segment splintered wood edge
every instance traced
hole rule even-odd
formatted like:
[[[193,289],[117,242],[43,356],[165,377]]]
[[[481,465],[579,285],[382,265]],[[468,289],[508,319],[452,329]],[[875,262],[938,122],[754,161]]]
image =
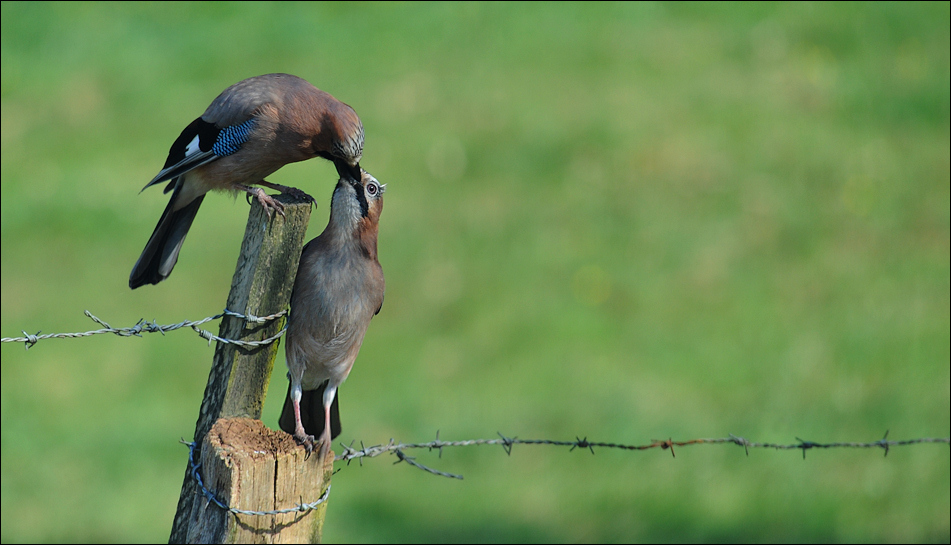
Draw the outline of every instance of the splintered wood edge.
[[[209,446],[228,452],[240,452],[249,457],[255,458],[266,456],[274,457],[280,454],[288,454],[299,448],[292,436],[286,433],[269,429],[259,420],[247,418],[223,418],[217,420],[210,431],[208,436]]]

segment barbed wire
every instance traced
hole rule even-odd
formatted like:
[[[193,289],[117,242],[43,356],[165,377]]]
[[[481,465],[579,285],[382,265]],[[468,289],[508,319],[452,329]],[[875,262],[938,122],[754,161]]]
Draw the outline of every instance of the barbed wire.
[[[341,445],[343,452],[335,457],[335,461],[346,461],[348,465],[355,458],[362,464],[362,458],[372,458],[388,453],[396,454],[397,463],[403,462],[432,474],[461,480],[464,476],[441,471],[425,466],[403,452],[410,449],[438,449],[440,459],[443,448],[484,445],[501,445],[509,456],[514,445],[536,445],[569,446],[570,450],[587,449],[594,455],[594,448],[607,448],[636,451],[658,448],[668,450],[675,457],[674,447],[704,444],[733,444],[744,447],[747,457],[751,448],[766,448],[780,450],[801,450],[804,459],[807,450],[841,448],[882,448],[886,457],[891,447],[927,443],[951,444],[951,438],[922,438],[894,441],[887,440],[888,430],[881,440],[868,442],[842,442],[822,443],[796,438],[797,443],[783,444],[751,441],[733,434],[723,438],[705,438],[682,441],[664,440],[652,440],[649,444],[639,445],[588,441],[587,437],[568,441],[540,439],[520,439],[499,434],[500,439],[481,439],[457,441],[441,441],[437,430],[436,440],[424,443],[398,443],[391,439],[387,444],[355,449],[350,445]],[[163,325],[141,319],[133,327],[115,328],[86,310],[84,314],[104,328],[78,333],[29,334],[23,331],[24,337],[1,338],[0,343],[23,342],[27,350],[41,340],[52,338],[76,338],[108,333],[124,337],[134,336],[141,337],[143,333],[164,333],[188,326],[209,342],[215,341],[249,347],[256,347],[272,343],[286,333],[286,326],[269,338],[257,341],[244,341],[222,338],[198,327],[203,324],[227,316],[237,317],[253,324],[267,323],[286,315],[286,310],[263,317],[247,315],[224,309],[222,313],[199,320]],[[319,499],[311,503],[301,503],[292,508],[273,511],[249,511],[228,507],[204,486],[198,470],[201,464],[194,461],[195,444],[181,441],[189,447],[190,472],[206,497],[220,507],[236,514],[257,515],[272,515],[313,510],[329,497],[330,486]]]
[[[396,463],[405,462],[412,466],[434,475],[463,480],[462,475],[440,471],[417,462],[415,458],[405,454],[405,450],[418,449],[438,450],[441,459],[443,448],[488,445],[499,445],[510,456],[514,445],[545,445],[570,447],[570,451],[577,449],[590,451],[593,456],[595,448],[607,448],[634,451],[640,451],[658,448],[670,451],[675,458],[674,448],[705,444],[733,444],[744,447],[747,457],[751,448],[763,448],[781,450],[802,450],[804,459],[807,450],[818,448],[824,449],[841,448],[882,448],[886,457],[891,447],[926,443],[951,444],[951,438],[922,438],[888,441],[889,430],[881,440],[866,442],[842,442],[822,443],[796,438],[796,443],[784,444],[750,441],[733,433],[724,438],[704,438],[681,441],[668,440],[653,440],[647,444],[639,445],[590,441],[586,438],[577,438],[571,441],[540,439],[520,439],[516,437],[508,437],[500,433],[498,439],[480,439],[456,441],[441,441],[437,430],[435,441],[421,443],[398,443],[392,438],[387,444],[357,449],[341,444],[343,452],[333,460],[349,462],[356,460],[362,465],[363,458],[372,458],[392,452],[397,458]],[[199,471],[201,463],[195,461],[196,443],[183,440],[181,442],[189,447],[189,463],[190,473],[207,499],[223,509],[235,514],[266,516],[298,512],[305,513],[316,508],[329,498],[330,484],[317,501],[309,503],[301,502],[290,508],[268,511],[255,511],[238,509],[227,505],[205,486]]]
[[[239,514],[260,516],[273,515],[292,513],[305,513],[315,509],[329,498],[331,485],[329,484],[320,498],[313,502],[309,503],[298,503],[294,507],[277,510],[265,511],[242,510],[229,506],[223,502],[210,490],[204,484],[199,471],[202,462],[196,462],[194,456],[197,444],[193,442],[188,442],[183,439],[179,442],[188,446],[189,450],[189,466],[191,475],[195,479],[203,494],[208,500],[214,503],[221,508],[234,514]]]
[[[857,448],[882,448],[886,457],[891,447],[928,443],[946,444],[951,445],[951,438],[922,438],[888,441],[888,430],[881,440],[868,442],[842,442],[822,443],[796,438],[797,443],[785,444],[749,441],[745,438],[732,434],[724,438],[704,438],[681,441],[665,440],[652,440],[649,444],[638,445],[590,441],[586,438],[577,438],[573,441],[565,441],[541,439],[520,439],[516,437],[508,437],[499,433],[500,439],[481,439],[457,441],[441,441],[438,430],[434,441],[423,443],[397,443],[392,438],[388,444],[355,449],[350,445],[341,444],[343,452],[335,457],[335,461],[345,461],[349,464],[353,460],[358,460],[362,465],[362,459],[375,457],[388,453],[394,453],[398,459],[396,463],[405,461],[413,466],[433,474],[458,479],[464,479],[461,475],[446,473],[420,464],[413,458],[405,455],[404,450],[425,448],[430,450],[437,449],[441,458],[443,448],[485,445],[500,445],[510,456],[514,445],[538,445],[567,446],[572,451],[576,449],[585,449],[594,454],[594,448],[608,448],[632,451],[640,451],[658,448],[670,451],[675,458],[674,447],[683,447],[704,444],[733,444],[744,447],[747,457],[751,448],[763,448],[781,450],[802,450],[803,460],[808,449]]]
[[[190,327],[201,337],[207,340],[209,345],[214,341],[246,347],[256,347],[269,344],[283,336],[286,331],[286,327],[273,336],[262,340],[250,341],[245,341],[223,338],[197,327],[207,322],[217,320],[225,316],[232,316],[242,319],[251,324],[260,324],[267,323],[286,315],[287,311],[283,310],[277,313],[262,317],[247,315],[224,309],[223,313],[193,321],[188,320],[173,324],[159,325],[154,320],[150,322],[141,318],[133,327],[115,328],[86,310],[83,312],[86,316],[102,326],[102,329],[75,333],[54,333],[42,335],[38,332],[32,335],[22,330],[24,337],[1,338],[0,342],[6,343],[13,342],[23,342],[27,350],[41,340],[53,338],[75,338],[86,337],[99,334],[110,333],[123,337],[128,337],[132,336],[141,337],[143,333],[164,333],[186,327]]]

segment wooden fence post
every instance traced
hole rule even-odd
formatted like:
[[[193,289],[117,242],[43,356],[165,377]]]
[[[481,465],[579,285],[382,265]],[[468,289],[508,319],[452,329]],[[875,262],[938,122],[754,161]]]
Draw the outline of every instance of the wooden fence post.
[[[302,459],[304,451],[286,434],[269,430],[259,421],[279,342],[249,348],[218,342],[195,430],[195,462],[200,460],[205,486],[230,507],[253,511],[268,511],[292,507],[301,502],[314,502],[328,485],[332,460]],[[261,206],[253,202],[227,305],[228,310],[246,315],[265,316],[277,313],[288,306],[312,205],[288,195],[278,195],[277,199],[285,204],[286,218],[276,216],[269,220]],[[235,515],[210,502],[201,491],[188,466],[169,540],[173,543],[200,542],[234,543],[251,542],[319,541],[325,505],[309,512],[284,515]],[[226,314],[221,320],[219,336],[226,339],[260,341],[278,334],[284,326],[284,318],[260,324]]]

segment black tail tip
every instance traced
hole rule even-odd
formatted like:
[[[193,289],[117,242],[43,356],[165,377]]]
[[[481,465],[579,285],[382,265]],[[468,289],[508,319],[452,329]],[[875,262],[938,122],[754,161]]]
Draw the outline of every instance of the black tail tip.
[[[167,275],[163,275],[153,266],[140,271],[138,264],[137,265],[130,274],[129,281],[129,288],[133,290],[148,284],[154,285],[159,283],[166,279]]]

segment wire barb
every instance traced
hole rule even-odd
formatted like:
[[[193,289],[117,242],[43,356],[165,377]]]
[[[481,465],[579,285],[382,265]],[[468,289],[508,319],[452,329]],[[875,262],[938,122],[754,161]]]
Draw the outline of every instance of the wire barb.
[[[585,448],[589,449],[592,455],[594,455],[593,445],[587,441],[587,437],[581,439],[576,436],[576,440],[574,445],[571,448],[572,452],[576,448],[580,448],[584,449]]]
[[[501,437],[502,441],[502,445],[507,455],[511,456],[512,448],[514,443],[517,438],[515,437],[509,438],[505,436],[499,432],[496,433]]]
[[[744,438],[736,436],[732,434],[729,434],[729,438],[731,439],[733,443],[743,446],[745,450],[746,456],[749,457],[749,447],[750,443]]]
[[[889,445],[887,441],[887,438],[890,430],[886,430],[886,431],[881,441],[878,442],[880,446],[884,449],[884,457],[887,457],[889,450]]]

